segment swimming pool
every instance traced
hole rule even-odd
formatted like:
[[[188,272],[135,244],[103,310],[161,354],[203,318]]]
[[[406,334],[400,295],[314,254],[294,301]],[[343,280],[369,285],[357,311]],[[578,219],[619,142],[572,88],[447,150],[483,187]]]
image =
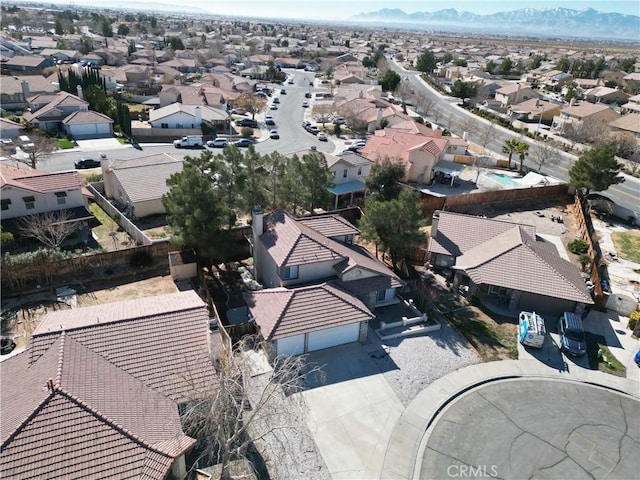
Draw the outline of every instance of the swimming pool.
[[[502,173],[490,172],[486,172],[488,173],[484,173],[485,177],[486,177],[503,186],[507,187],[518,188],[523,186],[516,180],[512,176]]]

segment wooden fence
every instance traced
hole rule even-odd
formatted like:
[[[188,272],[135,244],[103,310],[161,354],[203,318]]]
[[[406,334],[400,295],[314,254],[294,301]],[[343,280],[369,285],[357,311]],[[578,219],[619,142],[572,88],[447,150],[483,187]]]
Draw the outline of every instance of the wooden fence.
[[[594,286],[595,304],[597,308],[604,308],[607,300],[602,289],[601,283],[600,266],[606,264],[603,258],[590,215],[588,201],[576,192],[575,197],[575,209],[576,217],[580,233],[582,237],[588,244],[588,254],[592,262],[590,279]]]
[[[162,242],[149,245],[136,247],[110,252],[80,256],[68,259],[24,265],[11,265],[2,263],[2,288],[11,291],[24,290],[38,286],[52,285],[60,281],[66,281],[71,283],[83,276],[99,271],[101,275],[107,269],[113,269],[119,266],[129,266],[135,255],[148,255],[154,260],[148,268],[155,268],[168,267],[168,252],[179,249],[177,245],[167,242]]]
[[[438,197],[427,194],[423,194],[421,200],[421,207],[426,218],[430,218],[436,210],[451,210],[463,213],[466,207],[497,203],[550,198],[565,196],[568,194],[568,186],[564,184],[559,185],[555,185],[527,188],[478,192]]]

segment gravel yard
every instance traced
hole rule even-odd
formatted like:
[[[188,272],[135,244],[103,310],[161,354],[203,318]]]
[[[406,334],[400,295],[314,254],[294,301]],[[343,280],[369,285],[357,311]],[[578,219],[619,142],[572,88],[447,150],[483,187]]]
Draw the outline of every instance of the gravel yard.
[[[364,347],[402,403],[405,407],[413,400],[418,393],[435,380],[463,367],[480,362],[480,358],[473,347],[448,324],[444,323],[440,330],[425,334],[385,341],[384,345],[389,349],[388,355],[383,353],[383,343],[370,326],[367,342]]]

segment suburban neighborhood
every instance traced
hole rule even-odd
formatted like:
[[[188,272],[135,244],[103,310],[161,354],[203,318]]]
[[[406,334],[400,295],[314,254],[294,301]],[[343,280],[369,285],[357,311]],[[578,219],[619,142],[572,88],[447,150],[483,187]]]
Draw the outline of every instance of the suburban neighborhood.
[[[0,186],[2,253],[0,390],[1,478],[48,478],[242,479],[634,478],[640,469],[640,66],[637,41],[565,40],[352,24],[225,16],[189,12],[4,2],[0,21]]]

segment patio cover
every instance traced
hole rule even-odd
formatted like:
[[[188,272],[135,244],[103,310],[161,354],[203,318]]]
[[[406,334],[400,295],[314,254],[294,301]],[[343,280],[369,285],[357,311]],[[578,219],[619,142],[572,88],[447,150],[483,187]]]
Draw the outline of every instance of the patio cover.
[[[436,164],[433,169],[434,172],[440,172],[454,176],[459,176],[462,171],[466,168],[466,165],[457,163],[450,161],[442,160]]]
[[[331,193],[335,195],[339,195],[361,191],[365,190],[366,186],[365,183],[358,181],[353,181],[345,183],[336,185],[333,187],[329,187],[328,189]]]

